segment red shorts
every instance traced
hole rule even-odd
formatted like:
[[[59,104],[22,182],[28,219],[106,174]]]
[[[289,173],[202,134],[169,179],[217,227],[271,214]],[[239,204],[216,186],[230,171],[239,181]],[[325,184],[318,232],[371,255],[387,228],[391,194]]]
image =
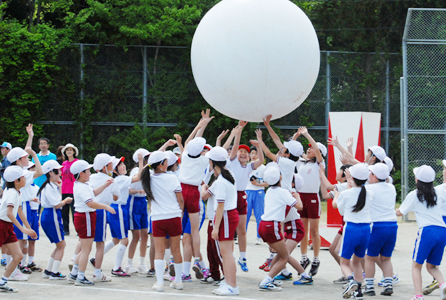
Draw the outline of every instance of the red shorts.
[[[3,220],[0,220],[0,247],[6,244],[17,242],[18,240],[14,232],[14,226],[12,222],[8,222]]]
[[[247,215],[247,196],[245,192],[246,191],[237,191],[237,210],[239,215]]]
[[[284,225],[285,237],[286,239],[290,239],[295,241],[298,243],[303,239],[305,232],[304,228],[303,223],[300,219],[295,219],[297,220],[290,221],[285,223]]]
[[[341,228],[339,229],[338,234],[341,235],[343,234],[343,230],[345,222],[343,220]]]
[[[86,239],[93,238],[95,237],[96,221],[96,212],[75,212],[74,217],[74,223],[75,229],[78,234],[80,239]]]
[[[198,186],[181,183],[183,200],[184,200],[184,209],[187,209],[188,214],[189,213],[196,213],[200,212],[199,202],[201,197],[200,194],[199,188]]]
[[[301,199],[303,204],[303,209],[299,213],[301,218],[318,219],[320,218],[321,210],[319,195],[316,193],[299,193]]]
[[[259,234],[263,241],[269,244],[272,244],[280,241],[283,240],[283,236],[281,230],[281,226],[280,222],[274,221],[263,221],[263,219],[260,223],[259,228]]]
[[[239,215],[237,209],[232,209],[234,210],[224,211],[223,214],[222,219],[220,224],[219,231],[218,240],[221,241],[232,240],[234,239],[234,235],[239,222]],[[215,217],[214,219],[214,224],[215,222]]]
[[[157,221],[152,220],[152,233],[154,237],[165,237],[168,235],[169,237],[173,237],[178,236],[182,234],[182,225],[180,216],[175,218],[160,220],[155,220]]]

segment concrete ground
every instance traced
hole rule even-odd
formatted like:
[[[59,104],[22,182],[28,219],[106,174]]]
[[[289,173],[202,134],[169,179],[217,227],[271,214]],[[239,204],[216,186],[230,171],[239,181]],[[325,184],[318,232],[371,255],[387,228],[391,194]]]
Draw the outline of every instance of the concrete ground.
[[[33,273],[27,282],[8,282],[11,286],[19,288],[19,293],[0,296],[6,299],[118,299],[170,299],[174,296],[178,299],[211,298],[222,298],[211,294],[215,286],[203,284],[195,279],[191,282],[184,283],[184,291],[172,290],[165,281],[165,292],[159,293],[151,289],[155,279],[140,275],[134,275],[129,278],[120,278],[114,277],[111,283],[100,283],[90,287],[77,287],[64,281],[54,281],[43,279],[41,273]],[[240,289],[240,296],[233,297],[233,299],[283,299],[291,298],[296,299],[342,299],[342,289],[340,284],[333,284],[333,280],[341,276],[340,269],[327,250],[322,250],[320,255],[321,265],[318,273],[314,278],[314,284],[310,286],[293,286],[291,282],[284,282],[282,292],[262,292],[258,290],[258,284],[267,274],[258,268],[269,254],[267,244],[255,245],[255,220],[252,218],[248,230],[248,247],[247,251],[249,272],[245,273],[238,268],[237,273],[237,283]],[[395,273],[399,274],[401,282],[394,286],[394,293],[390,299],[411,299],[414,294],[411,273],[411,260],[414,242],[418,228],[415,222],[406,223],[399,222],[398,239],[392,260]],[[41,230],[40,240],[36,244],[36,263],[43,268],[46,266],[49,256],[54,247],[49,241]],[[67,245],[61,267],[62,274],[68,274],[68,263],[71,258],[78,240],[76,236],[74,228],[71,228],[71,235],[66,237]],[[109,275],[114,262],[116,247],[104,257],[103,271]],[[364,297],[374,299],[389,299],[389,296],[379,296],[380,288],[376,285],[382,275],[378,267],[374,286],[378,293],[375,297]],[[201,248],[203,255],[206,255],[206,231],[203,227],[201,231],[202,244]],[[430,275],[423,268],[423,287],[432,281]],[[439,299],[439,293],[437,289],[432,295],[428,296],[424,299]],[[93,274],[92,266],[88,266],[86,274],[87,278],[91,279]],[[300,261],[300,248],[296,248],[293,254]],[[139,260],[139,249],[135,256],[136,265]],[[298,277],[296,271],[292,270],[295,281]],[[149,265],[148,252],[145,264]],[[323,218],[320,224],[324,226],[325,218]],[[125,256],[123,266],[128,262]],[[238,248],[236,244],[236,254],[238,258]],[[313,254],[310,249],[309,254],[311,259]],[[446,271],[443,265],[440,270]]]

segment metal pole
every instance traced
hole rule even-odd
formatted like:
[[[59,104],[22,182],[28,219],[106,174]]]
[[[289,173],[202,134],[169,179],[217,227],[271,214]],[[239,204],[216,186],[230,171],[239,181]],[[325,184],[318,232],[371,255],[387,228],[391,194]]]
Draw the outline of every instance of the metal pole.
[[[389,126],[390,128],[389,119],[389,115],[390,109],[389,105],[390,95],[390,64],[388,59],[386,62],[386,111],[385,128],[386,126],[385,139],[386,143],[385,147],[386,153],[389,153]]]
[[[82,117],[83,113],[83,109],[82,107],[84,103],[84,84],[83,86],[84,72],[83,68],[84,60],[84,54],[83,49],[84,51],[84,45],[80,43],[80,85],[81,83],[80,98],[81,103],[80,110],[80,114]],[[83,141],[84,123],[81,121],[80,125],[81,126],[80,139],[80,157],[83,158],[83,149],[84,148]]]
[[[143,126],[147,128],[147,48],[148,47],[144,46],[143,51],[143,88],[142,111],[143,113],[142,118]]]
[[[330,51],[327,51],[326,56],[326,96],[325,115],[325,125],[327,129],[326,130],[326,140],[328,140],[328,139],[329,117],[331,97],[331,74],[330,65],[329,61]]]

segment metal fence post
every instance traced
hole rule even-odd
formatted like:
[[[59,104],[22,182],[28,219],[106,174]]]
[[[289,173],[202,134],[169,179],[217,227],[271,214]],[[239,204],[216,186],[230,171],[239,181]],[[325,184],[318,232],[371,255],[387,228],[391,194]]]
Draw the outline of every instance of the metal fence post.
[[[326,56],[326,97],[325,114],[326,138],[327,141],[328,139],[329,117],[329,113],[331,108],[330,106],[331,98],[331,80],[330,78],[331,74],[330,65],[329,61],[330,51],[327,51]]]
[[[83,107],[82,107],[84,103],[84,86],[83,84],[84,74],[83,66],[84,62],[84,54],[83,49],[84,51],[84,45],[80,43],[80,84],[81,82],[80,98],[81,103],[80,110],[80,114],[82,117],[83,113]],[[80,125],[81,126],[80,139],[80,153],[81,153],[80,157],[83,158],[83,147],[84,149],[83,140],[84,123],[81,121]]]
[[[390,67],[389,60],[387,60],[386,63],[386,103],[385,108],[386,106],[386,110],[385,127],[386,125],[385,138],[386,143],[385,147],[386,153],[389,153],[389,126],[390,128],[389,119],[389,114],[390,88]]]
[[[147,128],[147,48],[148,47],[144,46],[143,51],[143,89],[142,108],[143,113],[142,118],[143,126]]]

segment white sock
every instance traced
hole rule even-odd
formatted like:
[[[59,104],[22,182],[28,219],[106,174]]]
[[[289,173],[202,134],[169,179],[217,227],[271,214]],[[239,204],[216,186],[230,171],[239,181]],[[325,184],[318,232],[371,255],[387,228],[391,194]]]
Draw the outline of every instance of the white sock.
[[[131,265],[132,267],[133,263],[133,259],[128,258],[128,265]]]
[[[182,263],[177,264],[177,263],[174,264],[175,274],[175,283],[179,283],[182,282],[182,274],[181,276],[182,270]]]
[[[182,265],[182,273],[186,276],[190,275],[191,262],[183,262]],[[176,275],[177,277],[177,274]]]
[[[1,277],[0,281],[0,285],[1,285],[5,284],[8,280],[8,278],[7,278],[3,276],[4,277]]]
[[[96,277],[100,277],[101,275],[101,269],[95,269],[94,272],[94,276]]]
[[[116,254],[115,265],[113,269],[114,270],[116,271],[117,270],[121,267],[122,261],[125,254],[126,249],[127,247],[121,244],[120,244],[117,250]]]
[[[302,254],[301,257],[302,258],[304,259],[308,258],[307,254]]]
[[[74,264],[73,267],[72,271],[71,272],[72,275],[74,276],[78,275],[79,271],[79,265]]]
[[[83,272],[79,271],[77,275],[77,279],[82,280],[85,278],[85,272]]]
[[[104,247],[104,255],[112,249],[115,245],[113,242],[114,241],[110,241],[106,243]]]
[[[59,267],[61,263],[61,261],[58,261],[54,260],[52,268],[52,271],[51,272],[55,274],[58,273]]]
[[[302,273],[301,272],[301,276],[306,277],[304,278],[309,278],[310,277],[308,273],[305,271]]]
[[[26,266],[27,258],[28,258],[28,254],[24,254],[22,260],[21,259],[21,264],[22,266]]]
[[[34,262],[34,256],[29,256],[28,259],[28,264],[30,264]]]
[[[317,257],[313,257],[313,262],[319,262],[319,258]]]
[[[171,249],[169,248],[170,249],[165,249],[164,257],[164,261],[165,261],[167,267],[169,265],[171,253]]]
[[[140,257],[140,265],[145,265],[145,257]]]
[[[282,270],[282,274],[286,276],[288,276],[290,273],[287,268],[285,268]]]
[[[155,273],[157,280],[157,284],[159,285],[163,285],[163,277],[164,265],[164,261],[160,259],[156,259],[155,261],[154,259],[155,269]]]
[[[207,269],[207,266],[204,260],[200,261],[199,263],[202,269]]]
[[[246,259],[246,252],[240,252],[240,259]]]
[[[273,260],[272,259],[274,258],[275,254],[276,253],[272,252],[271,251],[269,259]]]
[[[46,270],[51,272],[54,261],[54,258],[50,257],[49,261],[48,262]]]
[[[6,259],[6,253],[2,253],[2,259]]]
[[[6,261],[7,265],[10,263],[12,259],[12,255],[6,255]]]
[[[75,258],[76,260],[77,254],[74,254],[72,259],[74,262]]]
[[[269,283],[273,281],[273,280],[268,274],[262,281],[260,285],[264,285]]]

